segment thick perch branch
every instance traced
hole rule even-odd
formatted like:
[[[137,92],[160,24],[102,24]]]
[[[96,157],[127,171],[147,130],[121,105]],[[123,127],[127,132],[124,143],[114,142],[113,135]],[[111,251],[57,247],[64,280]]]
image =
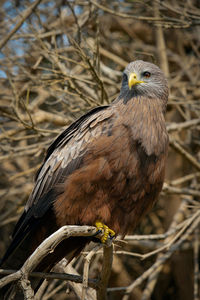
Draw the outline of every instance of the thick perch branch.
[[[96,229],[95,227],[87,226],[64,226],[58,230],[49,237],[42,242],[38,247],[26,261],[19,271],[13,274],[11,274],[5,277],[0,280],[0,288],[12,282],[13,281],[19,280],[23,277],[27,276],[31,272],[32,272],[45,256],[47,256],[50,252],[54,251],[55,247],[63,240],[70,237],[71,236],[91,236],[95,234],[96,233]]]
[[[0,288],[14,281],[19,281],[19,282],[24,293],[25,299],[34,299],[34,293],[31,287],[30,281],[28,280],[29,276],[37,276],[45,278],[57,278],[65,280],[70,280],[80,282],[82,278],[80,276],[76,276],[64,274],[46,274],[34,272],[31,275],[31,273],[37,266],[41,262],[43,258],[53,251],[59,243],[63,240],[72,236],[93,236],[96,232],[96,227],[88,226],[63,226],[40,244],[30,257],[29,257],[21,268],[21,269],[1,279],[0,280]],[[108,245],[110,246],[104,247],[104,251],[102,271],[100,283],[98,286],[97,299],[100,300],[106,299],[106,291],[112,265],[112,258],[113,254],[112,245]],[[92,283],[93,287],[97,289],[97,286],[94,281],[92,281],[87,278],[87,283]],[[7,274],[11,272],[9,269],[6,273],[6,270],[0,270],[2,275],[2,273]],[[88,271],[87,274],[88,277]]]

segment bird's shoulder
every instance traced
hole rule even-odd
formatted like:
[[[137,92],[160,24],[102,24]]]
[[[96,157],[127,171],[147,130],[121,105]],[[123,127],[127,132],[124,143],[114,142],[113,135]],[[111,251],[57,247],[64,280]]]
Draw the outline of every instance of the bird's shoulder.
[[[27,210],[45,194],[57,184],[62,183],[66,177],[81,166],[83,157],[87,151],[88,147],[104,133],[105,128],[104,124],[115,115],[112,106],[102,106],[94,109],[74,122],[59,135],[48,148],[46,156],[43,163],[37,173],[35,181],[35,186],[30,196],[25,209]]]

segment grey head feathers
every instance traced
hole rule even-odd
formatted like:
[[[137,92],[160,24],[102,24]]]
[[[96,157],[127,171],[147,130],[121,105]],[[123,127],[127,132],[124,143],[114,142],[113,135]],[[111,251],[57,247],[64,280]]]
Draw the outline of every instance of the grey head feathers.
[[[155,98],[159,99],[163,102],[163,106],[166,106],[168,98],[168,87],[167,80],[163,72],[159,67],[152,63],[147,62],[140,60],[136,60],[138,61],[131,62],[126,68],[123,73],[122,84],[119,99],[124,98],[124,103],[128,102],[131,98],[140,96],[144,96],[148,98]],[[137,80],[141,82],[133,85],[130,90],[129,83],[130,74],[134,74],[133,73],[137,76]]]

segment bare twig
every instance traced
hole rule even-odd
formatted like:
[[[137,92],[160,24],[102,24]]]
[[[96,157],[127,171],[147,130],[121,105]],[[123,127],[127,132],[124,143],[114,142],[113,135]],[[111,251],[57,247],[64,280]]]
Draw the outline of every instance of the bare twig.
[[[92,258],[97,251],[103,247],[103,245],[101,244],[99,245],[97,245],[93,250],[89,252],[87,256],[84,258],[85,262],[84,264],[83,279],[83,286],[82,291],[81,300],[85,300],[87,288],[88,288],[89,269],[89,266]]]
[[[98,286],[97,295],[97,300],[104,300],[108,297],[106,297],[107,293],[107,286],[110,275],[112,265],[113,255],[113,247],[112,245],[108,247],[104,247],[103,263],[102,267],[101,278]]]
[[[198,226],[195,230],[194,241],[194,300],[198,300],[200,299],[199,288],[199,228]]]
[[[35,8],[39,5],[42,0],[36,0],[30,7],[26,9],[22,15],[21,19],[20,20],[16,25],[5,38],[2,39],[0,43],[0,49],[2,49],[9,40],[23,24],[26,19],[32,14]]]
[[[181,146],[178,142],[178,141],[171,139],[170,141],[170,145],[184,157],[194,166],[199,170],[200,170],[200,163],[196,160],[194,156],[193,156]]]

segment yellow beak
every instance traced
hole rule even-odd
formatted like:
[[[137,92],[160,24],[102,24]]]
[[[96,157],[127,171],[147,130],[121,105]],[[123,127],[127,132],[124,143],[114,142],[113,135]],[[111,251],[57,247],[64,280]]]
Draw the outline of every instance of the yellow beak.
[[[129,77],[128,82],[129,89],[133,88],[131,87],[137,84],[144,83],[144,81],[141,81],[137,79],[137,77],[136,73],[131,73]]]

